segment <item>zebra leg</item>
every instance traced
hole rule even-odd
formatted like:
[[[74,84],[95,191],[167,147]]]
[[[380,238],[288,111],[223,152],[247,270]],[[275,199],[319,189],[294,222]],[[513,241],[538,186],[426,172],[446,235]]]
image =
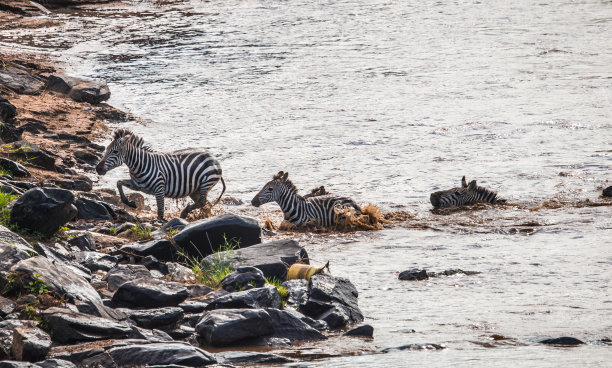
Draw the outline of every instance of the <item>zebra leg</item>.
[[[163,186],[160,192],[160,190],[155,191],[155,195],[157,206],[158,220],[162,222],[163,223],[165,222],[164,217],[164,193]]]
[[[200,202],[200,198],[201,196],[199,192],[195,192],[195,193],[190,194],[190,196],[193,200],[195,204],[188,204],[185,208],[181,213],[180,217],[184,219],[185,219],[190,212],[196,208],[197,208],[197,204]]]
[[[128,206],[133,208],[137,208],[136,202],[132,201],[128,200],[128,199],[125,195],[123,190],[123,186],[133,190],[138,190],[136,184],[130,179],[128,180],[120,180],[117,182],[117,186],[121,199],[122,202]]]

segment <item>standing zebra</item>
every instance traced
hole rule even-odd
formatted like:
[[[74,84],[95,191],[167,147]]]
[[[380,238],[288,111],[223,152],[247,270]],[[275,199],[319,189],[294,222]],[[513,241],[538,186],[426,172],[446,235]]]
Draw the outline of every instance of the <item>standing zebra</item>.
[[[153,152],[149,146],[144,144],[144,140],[127,129],[120,129],[114,132],[113,140],[107,147],[103,157],[96,167],[98,174],[103,175],[110,170],[125,163],[129,169],[131,179],[118,181],[117,186],[122,202],[131,207],[136,208],[136,203],[128,200],[123,191],[123,186],[133,190],[155,195],[157,206],[158,219],[164,222],[164,197],[181,198],[188,195],[194,200],[194,204],[189,204],[181,213],[181,217],[185,218],[189,212],[206,204],[207,193],[220,179],[223,185],[222,193],[213,205],[218,203],[226,188],[219,163],[210,153],[185,150],[168,153]]]
[[[506,202],[504,199],[497,198],[497,193],[482,187],[478,186],[476,180],[472,180],[468,185],[466,180],[464,175],[462,178],[462,187],[453,189],[435,192],[430,195],[430,200],[433,206],[436,207],[458,206],[469,205],[479,202],[492,203]]]
[[[318,226],[328,227],[338,223],[338,216],[336,211],[345,208],[355,208],[357,215],[361,213],[360,207],[352,200],[348,198],[331,195],[323,195],[306,198],[299,195],[295,186],[288,178],[288,173],[280,171],[272,180],[265,184],[262,190],[252,199],[251,204],[256,207],[269,202],[277,202],[283,211],[285,219],[298,226],[310,221],[314,220]]]

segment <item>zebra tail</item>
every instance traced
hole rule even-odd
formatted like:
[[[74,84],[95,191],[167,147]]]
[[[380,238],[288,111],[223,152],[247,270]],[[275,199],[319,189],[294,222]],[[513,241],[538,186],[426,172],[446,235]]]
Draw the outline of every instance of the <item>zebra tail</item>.
[[[226,185],[224,180],[222,176],[221,178],[221,182],[223,186],[223,187],[222,191],[220,195],[213,205],[213,207],[218,204],[221,198],[225,192],[226,190]]]

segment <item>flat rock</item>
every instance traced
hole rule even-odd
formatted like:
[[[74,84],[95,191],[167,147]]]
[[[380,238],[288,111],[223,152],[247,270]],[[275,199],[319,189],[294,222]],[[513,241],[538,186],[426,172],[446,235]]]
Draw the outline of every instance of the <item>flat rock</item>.
[[[138,344],[116,347],[108,350],[108,354],[112,357],[114,362],[119,366],[143,366],[172,364],[190,367],[199,367],[214,364],[216,360],[213,355],[203,350],[188,344],[176,342],[174,343],[165,342],[163,343]]]
[[[276,354],[244,351],[225,351],[214,354],[219,363],[226,364],[252,365],[255,364],[277,364],[294,362],[294,360]]]
[[[247,247],[227,252],[222,252],[218,255],[209,255],[203,261],[204,264],[214,262],[215,257],[222,257],[225,259],[233,259],[234,268],[245,266],[254,267],[262,271],[266,278],[275,278],[279,280],[285,280],[288,267],[303,258],[307,264],[308,255],[305,249],[299,246],[297,241],[293,240],[276,240]]]
[[[211,301],[206,308],[207,310],[218,309],[256,308],[263,308],[267,307],[274,308],[281,308],[281,298],[276,288],[271,286],[267,286],[238,292],[235,292],[222,296]]]
[[[26,229],[41,233],[48,238],[55,233],[58,229],[76,216],[77,210],[73,203],[74,201],[74,195],[69,191],[61,189],[47,188],[35,188],[29,190],[14,203],[10,215],[10,223]]]
[[[100,297],[96,291],[87,281],[87,280],[62,263],[49,260],[41,256],[37,256],[29,259],[22,260],[11,268],[11,272],[20,272],[31,277],[35,273],[41,274],[41,280],[48,285],[48,289],[69,302],[75,304],[79,301],[88,306],[91,312],[99,316],[110,318],[117,318],[118,316],[114,311],[104,306]]]
[[[254,287],[259,288],[265,286],[265,278],[263,272],[256,267],[239,267],[236,271],[229,274],[224,278],[222,279],[221,284],[222,288],[227,291],[230,292],[242,290],[248,285],[252,285]]]
[[[13,330],[13,336],[11,352],[15,359],[33,362],[43,360],[47,354],[51,346],[51,339],[48,334],[33,324],[25,324],[18,327]]]
[[[368,324],[365,324],[354,328],[347,331],[342,335],[347,336],[357,336],[373,338],[374,327]]]
[[[19,72],[15,70],[0,70],[0,84],[1,84],[20,94],[33,95],[38,95],[43,91],[44,83],[39,79],[24,72]]]
[[[358,292],[352,283],[347,278],[334,277],[327,274],[319,274],[313,276],[310,281],[310,293],[308,301],[299,308],[299,311],[308,316],[315,319],[324,320],[330,328],[335,328],[342,327],[350,323],[362,322],[363,316],[358,306]]]
[[[215,346],[228,346],[239,342],[246,339],[272,335],[274,331],[273,322],[269,314],[264,309],[223,309],[210,311],[204,314],[196,326],[196,331],[207,344]]]
[[[272,319],[273,331],[273,337],[278,338],[289,339],[291,342],[305,340],[322,340],[327,339],[327,337],[306,323],[300,318],[300,314],[299,312],[269,308],[265,308],[266,311]]]
[[[183,309],[176,307],[167,307],[163,308],[139,310],[120,309],[129,319],[135,322],[137,326],[148,329],[162,329],[166,330],[176,328],[178,324],[182,319],[184,315]]]
[[[543,344],[554,345],[562,345],[571,346],[580,345],[584,344],[584,342],[578,339],[571,337],[563,336],[565,337],[550,338],[539,341],[539,343]]]
[[[150,272],[145,266],[139,265],[121,264],[123,265],[118,265],[109,270],[105,278],[108,284],[108,289],[111,291],[115,291],[122,285],[127,282],[134,281],[139,279],[148,278],[152,277]]]
[[[122,284],[117,290],[113,296],[112,301],[113,305],[130,307],[153,308],[173,306],[177,306],[189,296],[189,292],[184,285],[172,282],[168,282],[156,279],[139,279]]]
[[[53,307],[47,309],[42,312],[42,317],[46,322],[51,334],[53,341],[63,344],[81,342],[121,338],[127,338],[132,332],[132,328],[126,323],[76,312],[66,309]]]
[[[82,251],[73,253],[74,260],[80,264],[93,272],[100,270],[104,271],[108,271],[118,264],[118,258],[104,253],[95,252],[91,251]]]
[[[256,219],[247,217],[230,214],[225,214],[210,218],[196,221],[189,224],[180,232],[173,237],[174,241],[184,251],[187,256],[199,257],[206,256],[219,251],[226,241],[237,241],[240,249],[256,244],[261,243],[261,229]]]

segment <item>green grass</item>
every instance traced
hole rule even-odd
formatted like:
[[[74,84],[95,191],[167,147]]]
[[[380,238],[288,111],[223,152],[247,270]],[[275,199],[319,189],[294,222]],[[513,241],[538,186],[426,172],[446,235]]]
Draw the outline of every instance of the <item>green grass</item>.
[[[265,280],[267,285],[268,284],[278,288],[282,283],[284,281],[282,281],[275,277],[270,277],[272,278],[266,278]]]
[[[199,283],[210,287],[216,289],[220,287],[223,278],[234,271],[232,252],[239,247],[239,241],[232,239],[230,240],[224,239],[224,244],[221,246],[219,251],[213,254],[212,261],[208,262],[203,262],[203,256],[199,259],[192,256],[190,257],[180,252],[179,255],[183,258],[186,265],[192,269]]]
[[[10,210],[6,208],[8,204],[20,196],[5,192],[0,191],[0,223],[7,228],[11,228],[10,221]]]
[[[149,240],[153,238],[152,233],[152,229],[142,224],[138,224],[131,229],[131,230],[136,240]],[[116,229],[115,231],[115,236],[116,234]]]
[[[0,168],[0,175],[8,175],[13,176],[12,172],[3,168]]]

